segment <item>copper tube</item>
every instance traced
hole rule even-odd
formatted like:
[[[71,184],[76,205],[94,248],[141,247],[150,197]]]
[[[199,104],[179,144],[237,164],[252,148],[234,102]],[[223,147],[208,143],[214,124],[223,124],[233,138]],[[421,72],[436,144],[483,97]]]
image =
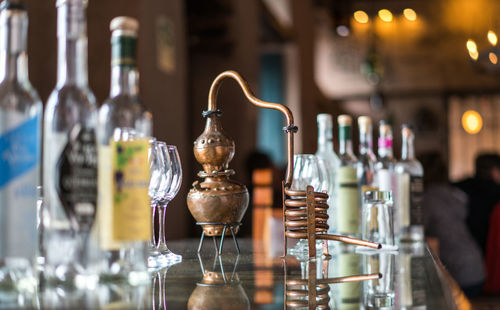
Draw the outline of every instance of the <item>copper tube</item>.
[[[374,280],[382,278],[382,274],[378,273],[371,273],[373,274],[355,275],[334,278],[320,279],[317,280],[317,286],[322,285],[340,283],[357,282],[370,280]],[[293,286],[308,285],[308,280],[304,279],[298,280],[287,280],[286,283],[287,286]]]
[[[230,70],[221,73],[213,81],[209,91],[208,106],[208,110],[216,110],[217,95],[221,82],[224,78],[232,78],[238,83],[247,99],[256,106],[264,108],[277,110],[281,112],[285,115],[288,126],[293,126],[294,122],[293,115],[289,109],[281,104],[266,102],[255,97],[247,83],[237,72]],[[288,146],[287,150],[288,164],[285,181],[285,189],[291,185],[293,173],[293,158],[294,152],[293,131],[288,131],[287,134]]]
[[[381,249],[382,245],[378,243],[371,242],[359,239],[343,236],[339,235],[323,234],[319,234],[316,239],[329,240],[333,240],[356,245],[368,247],[376,249]]]

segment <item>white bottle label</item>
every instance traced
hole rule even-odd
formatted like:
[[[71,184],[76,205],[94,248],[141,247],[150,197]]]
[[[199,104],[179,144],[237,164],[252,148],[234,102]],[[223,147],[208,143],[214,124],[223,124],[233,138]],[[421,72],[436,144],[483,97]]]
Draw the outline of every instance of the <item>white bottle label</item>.
[[[396,179],[397,193],[396,201],[397,211],[394,213],[397,213],[397,226],[398,232],[401,228],[410,226],[410,176],[407,172],[402,174],[398,174]]]
[[[378,171],[377,172],[377,181],[378,187],[380,191],[393,191],[392,178],[393,173],[390,170],[386,169],[382,169]]]
[[[339,168],[337,176],[338,192],[338,202],[337,206],[338,210],[338,218],[337,220],[339,232],[343,234],[353,235],[357,235],[359,230],[359,191],[355,167],[344,166]]]
[[[23,117],[17,113],[0,111],[2,122],[0,129],[0,258],[9,257],[20,257],[31,258],[35,256],[37,242],[36,219],[36,188],[39,182],[38,175],[40,156],[39,130],[40,126],[40,116],[38,115],[27,120],[19,120]]]

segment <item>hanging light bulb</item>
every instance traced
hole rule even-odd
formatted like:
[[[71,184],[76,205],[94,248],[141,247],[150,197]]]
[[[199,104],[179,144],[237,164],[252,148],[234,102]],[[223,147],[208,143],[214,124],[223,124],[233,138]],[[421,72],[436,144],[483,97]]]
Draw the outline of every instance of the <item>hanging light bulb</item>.
[[[476,134],[480,132],[481,130],[483,125],[483,121],[481,116],[477,111],[473,110],[468,110],[463,114],[462,119],[462,125],[465,131],[470,134]]]
[[[477,46],[474,40],[470,39],[469,39],[466,44],[466,46],[469,52],[477,52]]]

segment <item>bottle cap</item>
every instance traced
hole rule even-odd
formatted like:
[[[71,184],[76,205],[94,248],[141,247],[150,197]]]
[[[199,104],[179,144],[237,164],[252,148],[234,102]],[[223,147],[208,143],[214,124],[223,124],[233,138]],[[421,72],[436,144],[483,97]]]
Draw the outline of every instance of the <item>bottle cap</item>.
[[[366,128],[372,124],[371,119],[370,117],[366,116],[361,116],[359,117],[358,118],[358,126],[361,128]]]
[[[382,135],[387,135],[391,133],[392,132],[391,127],[389,124],[384,121],[380,121],[379,126],[379,134]]]
[[[343,115],[339,115],[337,118],[338,125],[341,126],[351,126],[352,124],[352,117],[348,115],[344,114]]]
[[[409,137],[413,134],[413,130],[412,130],[410,125],[406,124],[403,124],[402,127],[402,136],[405,137]]]
[[[139,22],[134,18],[124,16],[120,16],[112,19],[110,23],[110,30],[113,32],[119,30],[123,31],[123,33],[130,34],[136,36],[139,28]]]
[[[317,115],[317,123],[319,124],[323,124],[328,127],[331,127],[333,123],[333,119],[331,114],[323,113]]]

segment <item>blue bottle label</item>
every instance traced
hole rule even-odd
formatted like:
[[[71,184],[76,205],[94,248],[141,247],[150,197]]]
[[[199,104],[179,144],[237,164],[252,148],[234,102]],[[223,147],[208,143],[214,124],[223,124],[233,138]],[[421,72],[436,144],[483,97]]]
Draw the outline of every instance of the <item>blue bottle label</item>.
[[[40,158],[40,143],[38,137],[38,126],[40,116],[38,115],[7,131],[0,135],[0,189],[6,186],[12,181],[36,167]],[[35,193],[35,187],[32,192]]]

